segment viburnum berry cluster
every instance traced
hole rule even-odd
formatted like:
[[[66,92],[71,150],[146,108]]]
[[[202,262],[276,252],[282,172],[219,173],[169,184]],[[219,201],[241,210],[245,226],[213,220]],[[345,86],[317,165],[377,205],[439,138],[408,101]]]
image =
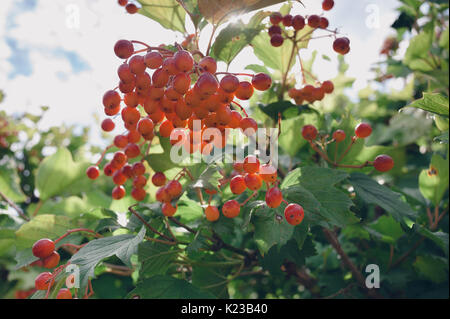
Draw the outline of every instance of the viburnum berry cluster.
[[[268,207],[273,208],[278,208],[283,201],[287,206],[284,211],[286,221],[290,224],[295,226],[301,223],[304,217],[304,209],[300,205],[287,203],[283,198],[282,192],[278,187],[279,182],[278,179],[277,169],[269,163],[262,165],[255,155],[250,155],[245,158],[243,162],[234,162],[233,169],[229,183],[230,190],[235,195],[239,195],[243,193],[247,190],[253,191],[253,194],[247,198],[242,204],[233,199],[228,201],[223,205],[222,212],[225,217],[232,218],[237,217],[240,212],[240,207],[244,205],[252,198],[256,196],[265,182],[266,188],[265,200]]]
[[[97,163],[87,169],[87,176],[91,179],[96,179],[100,174],[99,166],[107,150],[113,147],[119,149],[114,154],[112,160],[103,167],[104,174],[111,177],[116,186],[112,191],[112,198],[121,199],[127,194],[124,185],[130,179],[133,185],[131,194],[136,201],[144,201],[146,194],[144,187],[147,182],[145,159],[150,149],[152,141],[157,132],[161,138],[171,138],[172,145],[181,143],[189,153],[200,152],[205,155],[210,153],[214,147],[221,148],[225,147],[227,138],[226,129],[240,129],[246,135],[253,135],[258,127],[256,121],[247,115],[246,111],[236,100],[250,100],[255,90],[264,91],[270,88],[272,83],[271,77],[263,73],[254,74],[217,72],[217,62],[211,57],[195,52],[195,57],[188,51],[177,45],[171,49],[162,46],[152,47],[140,41],[119,40],[114,47],[115,54],[120,58],[126,60],[118,67],[119,86],[113,90],[107,91],[103,97],[104,114],[113,117],[104,120],[101,125],[102,129],[108,133],[116,128],[115,120],[119,113],[127,133],[115,135],[113,144],[106,149]],[[217,128],[221,133],[221,137],[204,137],[203,132],[208,128]],[[173,214],[176,208],[164,204],[164,211]],[[143,45],[145,49],[135,50],[135,44]],[[176,181],[171,181],[163,188],[172,187]],[[181,194],[173,192],[171,200]]]
[[[283,15],[279,12],[273,12],[270,16],[270,21],[271,25],[268,29],[271,45],[277,47],[283,45],[284,41],[292,41],[294,51],[298,51],[297,47],[303,42],[307,42],[313,39],[312,34],[317,30],[321,30],[329,33],[316,37],[334,37],[333,47],[334,51],[342,55],[347,54],[350,50],[350,40],[346,37],[337,37],[337,30],[329,30],[329,20],[322,15],[311,15],[307,16],[287,14]],[[322,100],[326,94],[331,94],[334,90],[334,84],[330,81],[325,81],[321,83],[310,73],[302,67],[303,65],[299,53],[298,56],[303,76],[303,88],[291,88],[288,92],[289,97],[293,99],[298,106],[306,102],[311,103]],[[324,0],[322,4],[323,11],[330,11],[334,6],[334,0]],[[313,85],[307,83],[305,73],[316,81]],[[309,26],[309,30],[304,28]]]
[[[123,7],[125,7],[126,11],[130,14],[134,14],[138,12],[139,10],[139,9],[138,5],[134,2],[127,0],[118,0],[118,4]]]
[[[45,298],[48,298],[49,292],[55,283],[56,277],[70,264],[68,263],[58,266],[60,262],[60,256],[56,250],[56,245],[62,240],[72,234],[81,232],[89,234],[99,238],[101,235],[89,229],[83,228],[67,230],[66,233],[54,241],[47,238],[43,238],[38,240],[33,244],[32,249],[33,256],[40,258],[29,265],[42,268],[53,269],[52,273],[48,271],[40,273],[35,279],[35,291],[44,290],[42,291],[47,291]],[[73,298],[71,290],[67,288],[60,288],[56,297],[58,299],[71,299]],[[68,247],[76,252],[86,245],[86,244],[77,245],[69,243],[64,243],[59,246],[62,247]],[[89,279],[89,287],[90,291],[85,293],[84,298],[88,298],[94,293]]]
[[[352,168],[363,168],[369,166],[373,166],[377,171],[384,172],[390,171],[394,166],[394,161],[390,156],[385,154],[379,155],[372,161],[367,161],[359,165],[345,165],[340,163],[345,157],[358,139],[364,139],[369,137],[372,133],[372,128],[370,124],[362,122],[355,127],[354,135],[351,138],[350,143],[340,156],[338,156],[338,144],[345,141],[347,137],[345,131],[339,129],[333,132],[329,141],[330,134],[320,135],[316,127],[312,125],[305,125],[302,129],[302,137],[307,140],[312,148],[325,160],[333,166],[335,167]],[[332,143],[336,143],[335,148],[335,157],[332,161],[327,154],[326,147]]]

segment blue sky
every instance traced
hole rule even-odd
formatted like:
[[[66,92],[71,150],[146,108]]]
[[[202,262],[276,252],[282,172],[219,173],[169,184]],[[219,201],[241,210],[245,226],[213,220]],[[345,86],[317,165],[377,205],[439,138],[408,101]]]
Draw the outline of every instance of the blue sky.
[[[88,125],[96,125],[99,118],[103,118],[101,104],[103,92],[114,87],[117,81],[116,68],[120,62],[114,55],[112,49],[114,42],[121,38],[138,39],[151,44],[170,43],[181,40],[181,36],[162,28],[155,22],[141,15],[130,15],[113,0],[3,0],[0,9],[0,88],[6,92],[6,98],[0,107],[10,112],[38,112],[41,105],[49,105],[50,109],[44,121],[45,126],[56,125],[60,123]],[[347,57],[351,62],[348,74],[359,79],[355,84],[355,91],[366,86],[367,82],[372,76],[370,69],[371,65],[379,60],[378,52],[385,37],[390,34],[389,27],[397,15],[394,9],[398,6],[397,0],[335,0],[335,9],[326,14],[332,27],[338,27],[340,31],[351,39],[352,51]],[[332,62],[321,61],[315,70],[321,80],[333,78],[336,74],[336,55],[332,52],[330,42],[317,40],[310,45],[310,52],[315,49],[322,53],[332,57]],[[230,71],[242,71],[246,65],[255,63],[255,57],[249,47],[233,63]],[[303,9],[300,5],[294,5],[295,12],[304,14],[321,12],[319,0],[303,0],[307,8]],[[201,45],[206,46],[209,30],[207,26]],[[276,9],[277,5],[268,9]]]

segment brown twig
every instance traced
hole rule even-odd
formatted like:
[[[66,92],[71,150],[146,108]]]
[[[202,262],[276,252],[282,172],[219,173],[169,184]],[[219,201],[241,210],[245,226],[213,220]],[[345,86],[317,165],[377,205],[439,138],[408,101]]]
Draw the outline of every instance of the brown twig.
[[[30,221],[29,217],[25,214],[21,208],[10,199],[2,192],[0,190],[0,197],[2,197],[12,208],[16,210],[20,217],[27,221]]]
[[[150,230],[161,237],[162,237],[171,242],[172,242],[175,240],[171,238],[160,232],[154,228],[148,223],[145,220],[141,215],[130,206],[129,209],[130,212],[135,216]]]
[[[350,270],[352,274],[359,284],[367,293],[370,297],[377,298],[382,298],[382,296],[378,294],[375,290],[371,289],[367,289],[365,282],[365,278],[359,270],[350,259],[348,255],[344,252],[335,234],[331,231],[323,227],[323,232],[326,238],[331,245],[336,251],[341,258],[345,266]]]

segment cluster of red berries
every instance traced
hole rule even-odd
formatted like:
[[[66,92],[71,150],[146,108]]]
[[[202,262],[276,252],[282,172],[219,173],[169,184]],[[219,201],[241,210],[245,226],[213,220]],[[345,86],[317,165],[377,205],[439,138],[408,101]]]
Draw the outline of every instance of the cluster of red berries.
[[[327,30],[329,23],[328,19],[325,17],[317,15],[312,15],[304,17],[301,15],[295,15],[287,14],[283,16],[280,12],[275,12],[270,15],[270,21],[271,25],[268,30],[270,38],[271,46],[278,47],[282,45],[287,38],[295,42],[296,39],[289,36],[287,32],[291,26],[295,32],[302,30],[307,25],[314,30],[319,29]],[[333,45],[333,49],[338,53],[345,55],[350,51],[350,43],[349,38],[343,37],[341,38],[335,38]],[[334,0],[324,0],[322,3],[322,7],[324,11],[330,11],[334,6]]]
[[[143,188],[147,182],[144,163],[145,151],[141,153],[141,147],[150,146],[156,131],[161,137],[168,138],[175,136],[172,131],[176,130],[187,134],[178,134],[178,138],[171,139],[172,145],[181,142],[190,153],[201,152],[206,155],[212,151],[213,147],[225,147],[227,137],[225,133],[226,128],[241,129],[247,136],[257,131],[257,121],[247,116],[245,111],[235,99],[244,100],[250,99],[255,89],[262,91],[269,89],[273,81],[267,74],[234,74],[223,72],[217,72],[217,63],[212,57],[205,56],[196,61],[190,52],[177,45],[177,52],[161,47],[151,47],[144,43],[137,41],[119,40],[114,47],[115,54],[126,61],[118,67],[119,84],[116,89],[107,91],[102,98],[105,114],[109,116],[120,114],[127,132],[114,137],[114,146],[120,149],[103,169],[105,175],[111,176],[116,186],[112,192],[113,199],[122,199],[126,193],[124,185],[128,179],[133,179],[133,188],[131,195],[138,201],[142,201],[147,196]],[[202,132],[208,128],[217,128],[222,134],[222,138],[204,137]],[[96,165],[88,168],[87,177],[95,179],[100,175],[99,166],[101,159]],[[107,118],[101,124],[103,130],[107,132],[114,130],[115,126],[113,119]],[[143,50],[135,51],[134,42],[146,46]],[[239,75],[251,77],[251,81],[238,80]],[[141,156],[141,161],[131,164],[127,162]],[[232,108],[237,106],[245,116]],[[219,82],[218,76],[224,74]],[[195,83],[191,83],[193,79],[197,79]],[[139,52],[146,52],[141,56]]]
[[[164,215],[168,217],[172,217],[176,213],[178,206],[175,201],[182,195],[183,189],[181,183],[176,179],[171,180],[167,182],[165,175],[161,172],[156,172],[152,178],[152,182],[154,185],[159,187],[157,191],[155,196],[157,201],[158,201],[162,204],[161,208]]]
[[[131,2],[128,0],[118,0],[118,4],[123,7],[125,7],[126,11],[130,14],[134,14],[138,12],[139,8],[135,3]]]
[[[322,101],[326,94],[331,94],[334,90],[334,84],[330,81],[326,81],[322,82],[319,86],[315,87],[312,85],[307,84],[303,88],[299,89],[295,88],[291,88],[288,92],[289,97],[293,99],[297,105],[302,105],[305,101],[309,103],[313,103],[316,101]]]
[[[35,257],[39,258],[39,260],[31,264],[34,266],[38,266],[50,269],[54,268],[58,265],[60,260],[60,256],[55,250],[55,243],[51,240],[47,238],[43,238],[35,242],[32,247],[32,252]],[[52,283],[53,278],[53,274],[50,272],[43,272],[38,275],[35,280],[35,290],[47,290]],[[57,295],[57,299],[72,299],[72,295],[69,289],[64,288],[59,291]]]
[[[245,158],[243,162],[234,162],[233,169],[229,186],[232,193],[236,195],[242,194],[248,189],[255,193],[259,191],[265,182],[267,187],[265,198],[267,206],[271,208],[276,208],[280,206],[282,202],[286,202],[287,206],[284,211],[285,217],[288,223],[295,226],[301,223],[304,217],[304,210],[299,204],[288,204],[283,198],[281,190],[278,188],[277,169],[270,164],[261,164],[256,156],[250,155]],[[240,208],[243,204],[238,203],[235,199],[225,202],[222,208],[222,213],[225,217],[232,218],[237,217],[240,212]],[[213,221],[219,217],[218,210],[213,207],[209,210],[214,210],[215,214],[209,212],[214,217]],[[208,211],[206,212],[208,221],[212,219],[208,218]]]
[[[368,165],[372,165],[377,171],[384,172],[390,171],[394,166],[394,162],[392,158],[388,155],[383,154],[376,157],[373,162],[368,162],[359,167],[361,168]],[[372,134],[372,128],[370,124],[364,122],[359,124],[355,128],[355,134],[352,138],[352,142],[349,147],[351,147],[357,138],[364,139],[368,137]],[[312,125],[305,125],[302,129],[302,134],[303,138],[307,140],[311,143],[318,138],[318,131],[316,127]],[[346,135],[345,131],[339,129],[332,133],[332,141],[338,143],[342,142],[346,139]],[[338,166],[338,163],[333,163]]]

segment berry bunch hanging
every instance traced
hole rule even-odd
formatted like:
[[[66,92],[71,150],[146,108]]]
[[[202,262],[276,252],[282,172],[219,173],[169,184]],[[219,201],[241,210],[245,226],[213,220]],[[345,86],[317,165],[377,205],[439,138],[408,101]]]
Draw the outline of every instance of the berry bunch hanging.
[[[214,147],[225,148],[227,136],[225,129],[240,129],[246,135],[254,134],[258,126],[255,120],[250,118],[237,100],[247,100],[251,98],[255,90],[264,91],[270,89],[272,82],[271,77],[263,73],[256,74],[217,72],[217,64],[215,60],[198,52],[199,56],[197,61],[192,54],[177,44],[173,50],[162,47],[152,47],[140,41],[119,40],[114,47],[114,53],[125,62],[118,67],[119,84],[116,89],[107,91],[103,97],[104,114],[113,117],[104,120],[100,126],[106,132],[112,132],[116,128],[115,120],[119,114],[127,133],[115,135],[113,144],[104,152],[113,147],[120,149],[114,153],[112,160],[102,167],[104,174],[111,177],[116,186],[112,191],[112,198],[121,200],[126,194],[125,183],[130,180],[133,186],[131,194],[135,200],[142,201],[147,196],[144,188],[147,183],[146,168],[144,162],[156,132],[163,138],[171,138],[172,145],[181,143],[189,153],[200,152],[205,155],[210,153]],[[100,166],[104,153],[96,165],[89,167],[86,173],[91,180],[100,176]],[[202,133],[208,128],[217,128],[222,134],[222,138],[206,137]],[[166,204],[163,210],[169,215],[175,212],[177,208]],[[178,138],[172,136],[174,131],[187,134]],[[145,49],[135,50],[136,44],[143,45]],[[175,193],[171,199],[180,195]],[[195,134],[195,130],[200,130],[199,134]]]

